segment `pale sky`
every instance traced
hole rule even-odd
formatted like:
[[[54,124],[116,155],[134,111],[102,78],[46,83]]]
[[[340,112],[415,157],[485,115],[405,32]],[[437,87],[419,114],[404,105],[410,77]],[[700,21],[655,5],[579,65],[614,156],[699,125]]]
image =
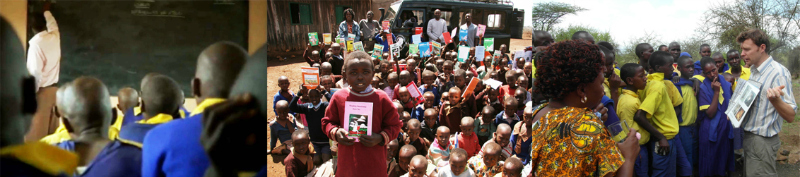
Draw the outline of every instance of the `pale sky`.
[[[701,25],[702,16],[708,8],[723,2],[732,0],[511,0],[516,8],[525,9],[525,26],[531,26],[531,9],[536,3],[555,1],[575,5],[587,9],[575,15],[568,15],[562,18],[562,22],[554,27],[559,28],[567,28],[570,24],[577,25],[585,25],[598,29],[608,31],[617,43],[624,44],[633,39],[644,36],[647,31],[654,34],[663,42],[689,39]],[[619,46],[625,48],[629,46]]]

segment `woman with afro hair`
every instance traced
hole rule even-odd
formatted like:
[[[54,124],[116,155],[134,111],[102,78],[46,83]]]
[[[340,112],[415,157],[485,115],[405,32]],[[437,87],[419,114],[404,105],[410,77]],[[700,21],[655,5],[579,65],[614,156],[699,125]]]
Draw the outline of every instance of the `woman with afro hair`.
[[[533,141],[531,155],[532,172],[530,176],[632,176],[634,164],[639,151],[638,142],[635,137],[636,131],[632,129],[623,143],[616,143],[606,131],[600,118],[603,114],[595,112],[595,108],[601,103],[603,92],[604,73],[605,69],[603,56],[598,47],[582,41],[573,40],[553,44],[545,50],[536,69],[535,91],[549,101],[538,106],[534,111],[534,120],[538,120],[531,127]]]

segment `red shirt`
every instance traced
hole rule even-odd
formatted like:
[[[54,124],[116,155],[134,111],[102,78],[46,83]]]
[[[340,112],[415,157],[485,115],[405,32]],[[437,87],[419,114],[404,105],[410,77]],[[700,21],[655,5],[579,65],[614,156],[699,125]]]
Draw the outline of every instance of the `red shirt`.
[[[504,105],[504,98],[507,96],[514,96],[515,89],[511,89],[509,85],[504,85],[499,88],[499,97],[500,103]],[[496,110],[498,112],[503,110]],[[517,104],[521,104],[523,103],[519,103]]]
[[[396,139],[401,129],[402,123],[393,104],[385,92],[375,89],[371,92],[362,94],[351,92],[350,89],[344,89],[334,93],[324,117],[321,121],[324,132],[330,139],[336,135],[330,134],[331,130],[337,127],[342,128],[342,122],[344,119],[345,101],[368,102],[373,102],[373,116],[372,131],[373,135],[385,132],[390,137],[385,142]],[[339,144],[338,149],[337,173],[336,176],[348,177],[353,176],[376,176],[383,177],[387,176],[386,153],[386,148],[385,144],[381,144],[371,147],[366,147],[357,142],[350,146]]]
[[[478,139],[478,136],[473,132],[471,136],[464,136],[464,134],[460,132],[456,138],[458,138],[458,143],[457,147],[460,148],[464,149],[467,153],[468,157],[471,157],[479,153],[481,149],[481,146]],[[451,140],[451,144],[455,144],[456,143]]]

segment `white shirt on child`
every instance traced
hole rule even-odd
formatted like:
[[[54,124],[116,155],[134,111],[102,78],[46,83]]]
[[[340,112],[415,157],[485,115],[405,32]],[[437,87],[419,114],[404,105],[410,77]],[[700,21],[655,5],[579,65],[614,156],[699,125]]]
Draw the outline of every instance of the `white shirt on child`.
[[[440,167],[438,173],[438,177],[472,177],[476,176],[473,170],[471,169],[467,166],[466,167],[463,172],[459,175],[454,175],[454,174],[451,169],[451,166],[449,165],[446,166],[441,168]]]

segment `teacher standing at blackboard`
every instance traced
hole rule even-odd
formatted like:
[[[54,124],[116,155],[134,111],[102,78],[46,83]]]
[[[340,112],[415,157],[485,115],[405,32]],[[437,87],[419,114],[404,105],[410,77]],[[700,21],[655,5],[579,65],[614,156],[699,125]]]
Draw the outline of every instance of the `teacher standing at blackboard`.
[[[56,83],[58,83],[60,68],[61,51],[60,42],[60,33],[55,19],[50,11],[50,2],[44,4],[44,12],[36,12],[31,14],[29,19],[34,36],[30,39],[27,57],[27,68],[31,75],[35,77],[37,85],[37,101],[38,105],[37,110],[31,123],[31,128],[29,132],[26,136],[26,141],[36,141],[50,133],[58,124],[57,118],[52,118],[51,113],[56,97],[57,88]]]
[[[355,16],[353,9],[349,8],[343,11],[343,13],[345,20],[341,22],[339,26],[338,37],[353,41],[353,43],[360,41],[361,37],[360,27],[359,27],[358,23],[354,20]],[[344,63],[343,58],[337,58],[335,56],[333,60],[329,61],[333,67],[333,75],[341,75],[341,69]],[[348,47],[346,46],[341,46],[346,50],[342,50],[345,57],[351,51],[347,51]],[[353,38],[348,38],[348,34],[353,34],[356,36]]]

